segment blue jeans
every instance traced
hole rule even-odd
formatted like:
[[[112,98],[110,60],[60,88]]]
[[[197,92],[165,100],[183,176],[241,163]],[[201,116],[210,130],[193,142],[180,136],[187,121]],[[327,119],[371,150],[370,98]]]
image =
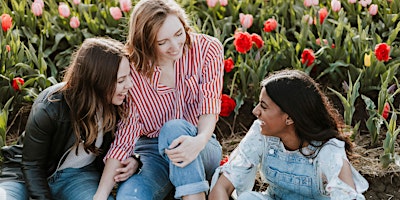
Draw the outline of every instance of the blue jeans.
[[[28,200],[29,195],[24,183],[15,181],[7,181],[5,182],[1,182],[0,185],[0,199],[3,200]]]
[[[141,170],[138,174],[134,175],[124,182],[120,184],[117,194],[117,200],[123,200],[127,199],[132,200],[136,199],[141,200],[157,200],[164,199],[167,194],[172,190],[174,186],[176,191],[175,196],[177,199],[187,195],[203,192],[207,192],[209,188],[208,182],[211,178],[215,170],[219,165],[222,154],[222,149],[219,143],[216,139],[214,134],[198,157],[190,164],[183,168],[178,167],[169,162],[168,157],[164,155],[164,151],[172,141],[180,136],[184,135],[197,136],[197,128],[190,123],[184,120],[177,119],[166,122],[161,130],[158,138],[152,138],[142,137],[136,142],[135,152],[140,154],[143,165]]]
[[[49,178],[48,182],[53,198],[59,200],[92,200],[95,193],[98,187],[101,175],[93,164],[80,168],[68,168],[57,172],[50,178]],[[0,183],[0,199],[13,200],[28,200],[28,192],[26,188],[24,183],[20,182],[9,181]],[[111,194],[107,200],[114,200],[114,198]]]
[[[94,195],[96,192],[100,180],[101,174],[96,168],[94,164],[89,165],[81,168],[69,168],[59,171],[53,176],[48,180],[52,195],[55,199],[76,200],[92,200]],[[112,200],[115,198],[110,194],[107,200]]]

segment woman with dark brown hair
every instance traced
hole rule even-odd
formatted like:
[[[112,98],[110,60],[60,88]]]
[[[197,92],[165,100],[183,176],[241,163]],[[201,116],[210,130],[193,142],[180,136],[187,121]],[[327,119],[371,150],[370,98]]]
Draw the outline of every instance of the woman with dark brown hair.
[[[130,71],[129,62],[122,43],[113,39],[101,38],[91,38],[85,40],[74,56],[70,66],[65,74],[64,81],[48,88],[41,92],[33,104],[27,123],[23,140],[22,151],[22,162],[17,164],[5,161],[0,179],[0,199],[47,199],[92,200],[98,186],[102,170],[104,166],[103,158],[113,140],[113,134],[117,128],[117,122],[127,116],[122,106],[128,91],[133,85],[129,75]],[[117,178],[125,180],[136,171],[137,166],[132,157],[121,163],[120,174],[116,174]],[[20,171],[15,166],[20,166],[22,170],[22,175]],[[110,194],[107,199],[114,199]],[[8,164],[14,164],[10,169]]]

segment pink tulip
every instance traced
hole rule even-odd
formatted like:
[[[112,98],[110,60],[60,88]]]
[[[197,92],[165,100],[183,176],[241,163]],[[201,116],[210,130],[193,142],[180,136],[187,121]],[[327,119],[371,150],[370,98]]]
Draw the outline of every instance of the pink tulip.
[[[6,45],[5,48],[6,46],[6,51],[9,52],[11,51],[11,49],[10,45]]]
[[[372,0],[360,0],[359,3],[360,4],[364,7],[366,7],[372,3]]]
[[[43,0],[34,0],[34,3],[39,3],[41,6],[41,8],[44,8],[44,4]]]
[[[68,18],[70,15],[70,10],[68,6],[69,5],[67,5],[64,3],[60,3],[58,9],[59,13],[61,17]]]
[[[317,6],[319,4],[319,0],[312,0],[312,5]]]
[[[221,6],[227,6],[228,4],[228,0],[219,0]]]
[[[357,0],[348,0],[348,3],[353,4],[357,2]]]
[[[119,7],[110,7],[110,13],[113,18],[113,19],[118,20],[122,17],[122,13]]]
[[[312,0],[304,0],[304,2],[303,2],[305,7],[310,7],[312,4]]]
[[[79,27],[80,26],[80,22],[78,18],[74,16],[74,18],[73,16],[70,20],[70,26],[75,29]]]
[[[253,16],[250,14],[246,14],[240,13],[239,16],[241,25],[245,28],[247,29],[251,27],[253,22]]]
[[[313,21],[313,18],[309,15],[307,14],[303,16],[302,20],[307,23],[307,24],[312,25]]]
[[[215,7],[218,1],[219,0],[207,0],[206,2],[208,6],[208,7],[212,8]]]
[[[132,1],[130,0],[119,0],[121,10],[124,12],[129,12],[131,10],[132,6]]]
[[[73,0],[73,2],[76,6],[77,5],[81,3],[81,0]]]
[[[373,16],[377,14],[378,10],[378,6],[376,4],[372,4],[369,8],[368,10],[371,15]]]
[[[332,0],[331,2],[331,6],[333,11],[336,12],[340,11],[341,7],[341,2],[337,0]]]
[[[43,9],[41,5],[39,5],[41,4],[37,2],[33,2],[31,8],[32,11],[35,16],[41,16],[43,12]]]

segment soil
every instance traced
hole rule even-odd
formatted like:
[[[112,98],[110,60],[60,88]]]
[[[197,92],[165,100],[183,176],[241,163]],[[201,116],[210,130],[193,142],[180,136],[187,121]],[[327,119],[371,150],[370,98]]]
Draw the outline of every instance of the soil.
[[[388,169],[382,169],[379,163],[379,157],[383,151],[381,143],[372,148],[369,144],[369,135],[363,124],[360,128],[360,133],[355,140],[355,156],[351,160],[353,165],[368,181],[370,186],[368,191],[364,193],[367,200],[400,200],[400,167],[393,164]],[[255,119],[251,112],[254,106],[252,101],[246,101],[239,110],[238,115],[232,114],[228,117],[221,117],[217,125],[215,132],[223,148],[224,155],[228,155],[235,148],[246,133],[248,129]],[[23,130],[31,107],[27,105],[21,107],[17,113],[12,114],[13,118],[10,121],[7,133],[7,144],[12,144]],[[366,119],[365,105],[359,100],[356,105],[356,112],[353,119],[357,121],[362,121]],[[257,178],[254,190],[265,190],[267,186]],[[331,97],[334,104],[341,111],[340,103],[335,97]],[[173,199],[172,192],[166,200]],[[381,142],[385,134],[381,134]],[[400,152],[397,145],[396,152]],[[399,139],[397,144],[400,144]]]

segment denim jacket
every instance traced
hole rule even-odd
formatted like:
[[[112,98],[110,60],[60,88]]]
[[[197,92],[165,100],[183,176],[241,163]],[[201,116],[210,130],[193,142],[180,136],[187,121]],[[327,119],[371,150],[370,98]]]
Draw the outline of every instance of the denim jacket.
[[[368,189],[368,183],[351,165],[351,169],[356,190],[345,183],[338,177],[343,164],[343,160],[348,161],[345,151],[344,142],[336,139],[331,139],[322,146],[317,148],[319,142],[311,142],[314,144],[302,149],[306,152],[317,152],[317,157],[307,157],[301,154],[299,150],[295,151],[287,151],[279,138],[261,135],[260,122],[256,120],[237,148],[230,155],[228,163],[218,168],[214,175],[212,186],[221,172],[231,181],[234,186],[239,197],[242,193],[247,192],[252,190],[257,171],[259,171],[263,182],[269,183],[266,191],[259,195],[260,199],[359,199],[357,200],[365,199],[362,193]]]

